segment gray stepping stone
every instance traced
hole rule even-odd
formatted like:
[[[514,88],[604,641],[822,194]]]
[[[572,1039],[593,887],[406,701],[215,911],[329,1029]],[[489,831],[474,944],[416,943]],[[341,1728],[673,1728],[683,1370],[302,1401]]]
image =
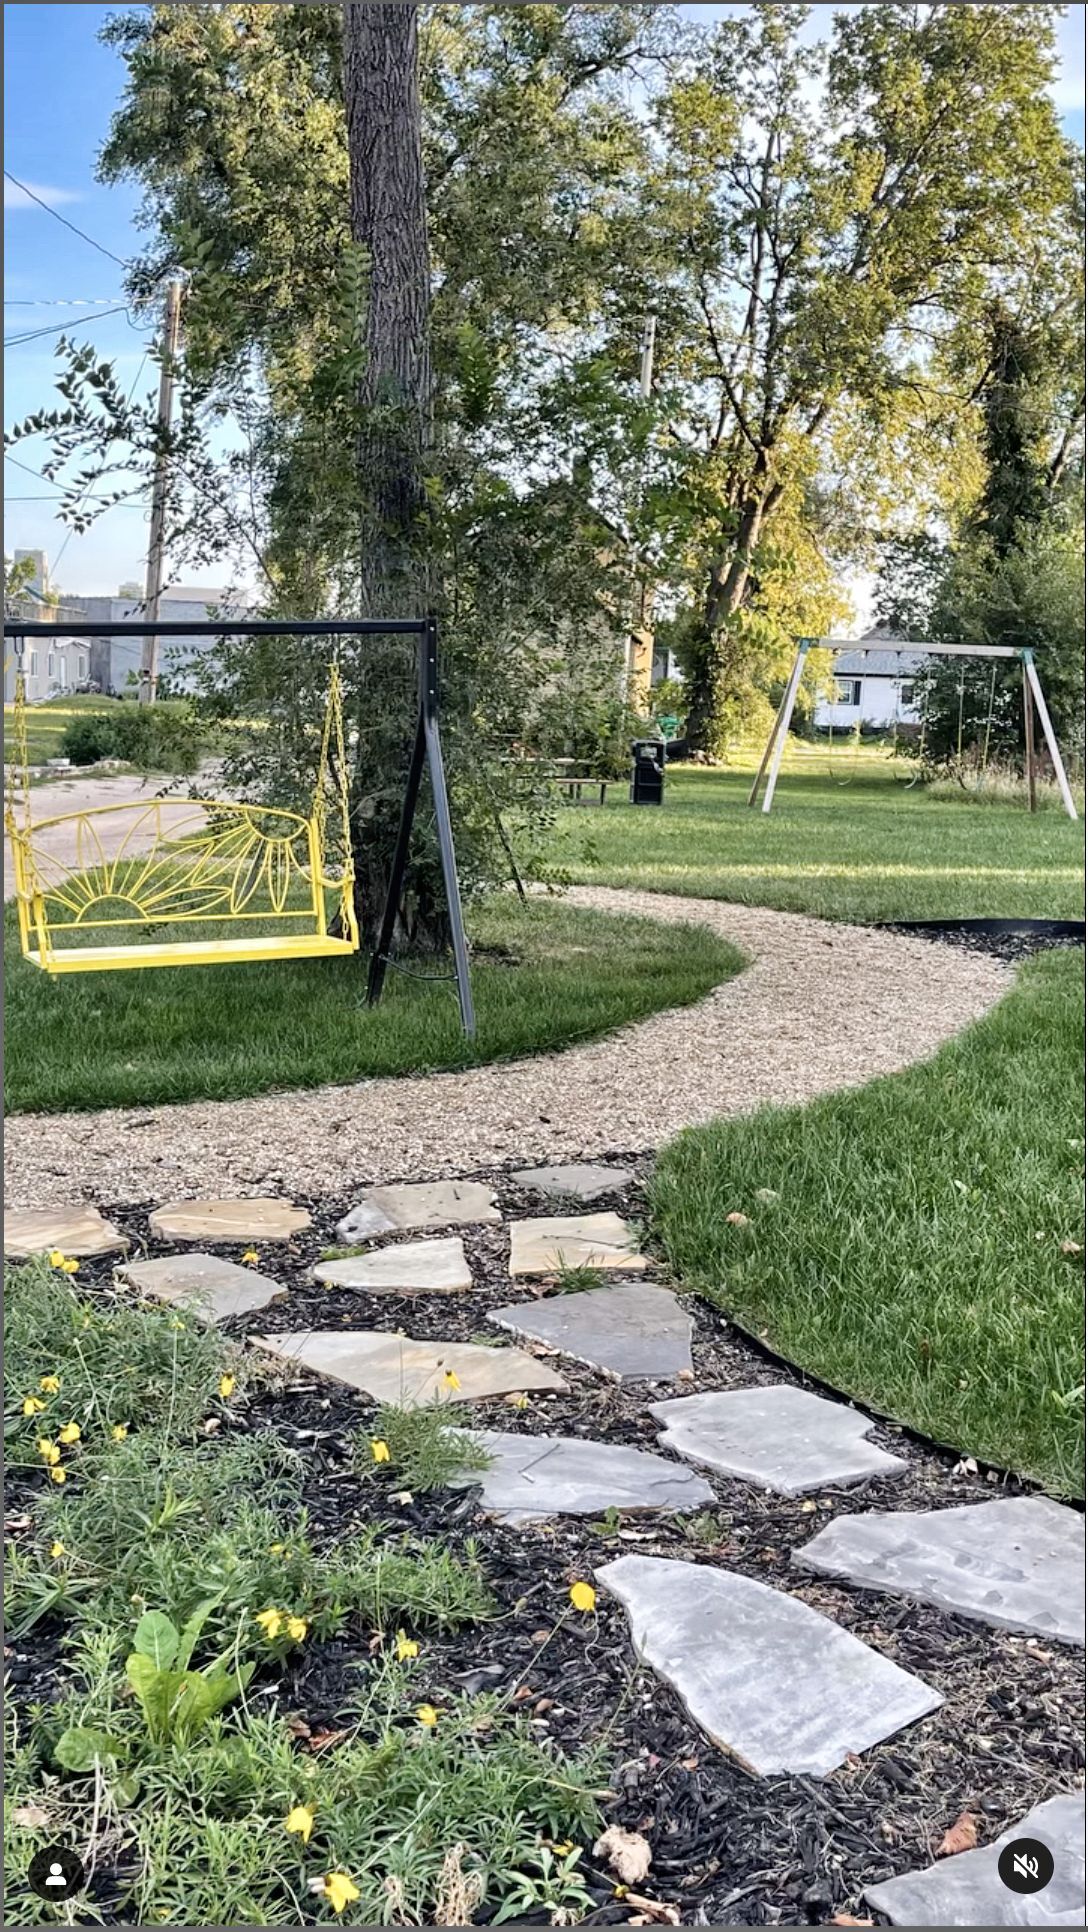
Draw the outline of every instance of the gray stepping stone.
[[[481,1183],[461,1181],[444,1181],[434,1183],[379,1186],[366,1190],[358,1203],[337,1225],[338,1239],[351,1242],[399,1230],[415,1230],[459,1224],[494,1224],[502,1221],[491,1188]]]
[[[651,1415],[667,1425],[658,1440],[699,1465],[749,1481],[783,1496],[796,1496],[810,1490],[861,1482],[872,1476],[902,1474],[908,1465],[865,1439],[872,1421],[850,1408],[786,1384],[692,1395],[651,1405]]]
[[[482,1507],[505,1523],[525,1524],[559,1515],[586,1515],[609,1509],[643,1512],[659,1510],[686,1511],[714,1504],[714,1493],[704,1480],[679,1464],[632,1448],[573,1438],[480,1431],[470,1432],[492,1459],[485,1471],[467,1472],[453,1480],[452,1487],[480,1486]]]
[[[312,1269],[315,1280],[330,1285],[362,1290],[377,1294],[389,1293],[414,1294],[422,1292],[449,1293],[462,1292],[472,1287],[472,1278],[461,1239],[453,1237],[447,1239],[403,1243],[358,1256],[346,1257],[320,1263]]]
[[[515,1171],[511,1177],[518,1184],[555,1198],[588,1200],[624,1188],[635,1179],[634,1171],[627,1168],[587,1163],[575,1163],[564,1165],[551,1165]]]
[[[618,1269],[641,1273],[649,1264],[637,1250],[633,1231],[616,1213],[607,1213],[522,1219],[511,1222],[511,1248],[509,1270],[512,1277],[549,1275],[563,1268],[589,1266],[604,1270]]]
[[[518,1349],[416,1340],[409,1337],[373,1331],[309,1330],[249,1338],[263,1349],[312,1372],[362,1390],[378,1402],[413,1407],[444,1400],[468,1401],[535,1389],[565,1391],[568,1384],[544,1364]],[[444,1379],[452,1372],[455,1386]]]
[[[280,1283],[227,1259],[210,1254],[190,1253],[186,1255],[126,1263],[119,1271],[124,1279],[146,1296],[171,1304],[187,1306],[198,1320],[211,1324],[264,1308],[273,1301],[284,1298],[287,1291]]]
[[[866,1889],[866,1901],[887,1916],[894,1925],[921,1927],[1083,1926],[1085,1885],[1085,1801],[1083,1792],[1055,1797],[1043,1802],[991,1845],[948,1857],[926,1870],[908,1873]],[[1042,1841],[1054,1855],[1054,1873],[1046,1887],[1033,1894],[1017,1894],[1006,1887],[998,1874],[998,1860],[1004,1845],[1022,1837]]]
[[[289,1201],[272,1197],[253,1197],[242,1199],[211,1199],[173,1202],[153,1211],[149,1218],[150,1231],[155,1237],[178,1242],[283,1242],[311,1225],[310,1215]]]
[[[550,1297],[545,1301],[511,1304],[495,1310],[489,1318],[500,1327],[544,1343],[581,1362],[605,1371],[621,1382],[670,1379],[682,1371],[691,1372],[691,1320],[671,1291],[639,1281]]]
[[[1071,1644],[1084,1644],[1085,1529],[1083,1516],[1043,1496],[1027,1496],[925,1512],[874,1513],[839,1517],[792,1556],[800,1566],[870,1588],[891,1591],[1003,1629],[1036,1634]]]
[[[678,1693],[692,1717],[715,1742],[757,1776],[784,1773],[824,1777],[844,1761],[940,1706],[941,1695],[799,1600],[730,1570],[649,1557],[625,1556],[598,1569],[597,1577],[626,1607],[635,1651]]]
[[[83,1258],[113,1251],[126,1251],[130,1242],[93,1207],[81,1204],[74,1207],[60,1207],[37,1210],[9,1210],[4,1216],[4,1254],[10,1258],[25,1258],[58,1250],[69,1258]]]

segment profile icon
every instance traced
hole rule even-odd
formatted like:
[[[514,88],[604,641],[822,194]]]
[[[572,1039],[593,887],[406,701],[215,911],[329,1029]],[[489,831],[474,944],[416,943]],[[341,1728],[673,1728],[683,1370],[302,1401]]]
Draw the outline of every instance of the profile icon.
[[[53,1845],[44,1848],[36,1853],[29,1866],[28,1877],[31,1888],[40,1897],[47,1900],[64,1901],[72,1897],[83,1888],[85,1881],[83,1863],[70,1847]]]

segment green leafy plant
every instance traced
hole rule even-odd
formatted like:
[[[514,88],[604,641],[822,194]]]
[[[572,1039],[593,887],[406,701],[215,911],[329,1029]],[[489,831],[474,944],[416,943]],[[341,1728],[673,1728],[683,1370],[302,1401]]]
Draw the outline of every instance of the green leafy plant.
[[[605,1275],[600,1268],[586,1264],[569,1265],[562,1262],[557,1272],[557,1292],[563,1294],[584,1292],[605,1286]]]
[[[191,1741],[216,1715],[241,1694],[257,1666],[252,1661],[231,1672],[221,1658],[196,1671],[188,1668],[214,1599],[198,1607],[180,1632],[165,1613],[150,1610],[140,1619],[134,1635],[133,1648],[125,1663],[126,1675],[139,1703],[150,1740],[156,1743]]]
[[[581,1847],[573,1847],[563,1853],[541,1844],[520,1869],[502,1871],[503,1901],[492,1922],[496,1924],[506,1923],[525,1914],[546,1911],[552,1924],[576,1924],[595,1904],[584,1884],[579,1868],[582,1855]]]

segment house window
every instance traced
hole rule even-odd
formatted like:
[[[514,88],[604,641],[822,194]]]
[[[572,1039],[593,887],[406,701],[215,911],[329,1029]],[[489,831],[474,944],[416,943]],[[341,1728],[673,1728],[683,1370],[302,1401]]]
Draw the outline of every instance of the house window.
[[[38,675],[39,660],[37,651],[31,651],[29,663],[29,673],[32,678]]]
[[[59,660],[59,682],[62,689],[67,688],[67,660],[65,656],[61,656]]]
[[[47,678],[53,679],[55,672],[55,656],[51,651],[47,656]]]
[[[840,679],[836,679],[836,695],[835,702],[840,705],[860,706],[861,700],[861,679]]]
[[[915,685],[912,681],[901,684],[900,691],[900,702],[907,707],[912,707],[915,702]]]
[[[86,677],[86,655],[80,654],[78,658],[78,675],[81,681]]]

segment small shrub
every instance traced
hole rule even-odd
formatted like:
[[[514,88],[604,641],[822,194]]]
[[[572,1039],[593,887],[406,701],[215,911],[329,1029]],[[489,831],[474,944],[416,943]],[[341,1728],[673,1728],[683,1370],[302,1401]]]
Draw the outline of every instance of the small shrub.
[[[397,1485],[422,1494],[447,1487],[456,1476],[487,1468],[491,1459],[478,1441],[450,1421],[446,1405],[431,1404],[408,1409],[391,1405],[380,1407],[372,1430],[356,1437],[354,1459],[356,1472],[372,1477],[386,1470],[397,1479]]]
[[[198,723],[187,706],[159,704],[149,707],[122,701],[106,711],[82,714],[69,722],[63,735],[62,752],[76,765],[88,765],[106,758],[116,758],[142,769],[184,774],[194,772],[200,760],[202,741]]]
[[[174,1436],[190,1436],[212,1406],[230,1348],[217,1333],[168,1309],[141,1309],[100,1295],[93,1301],[80,1296],[74,1276],[67,1276],[41,1258],[5,1267],[4,1350],[4,1392],[7,1454],[23,1464],[39,1462],[35,1444],[75,1422],[80,1432],[71,1454],[79,1461],[113,1443],[114,1429],[132,1430],[167,1417]]]

